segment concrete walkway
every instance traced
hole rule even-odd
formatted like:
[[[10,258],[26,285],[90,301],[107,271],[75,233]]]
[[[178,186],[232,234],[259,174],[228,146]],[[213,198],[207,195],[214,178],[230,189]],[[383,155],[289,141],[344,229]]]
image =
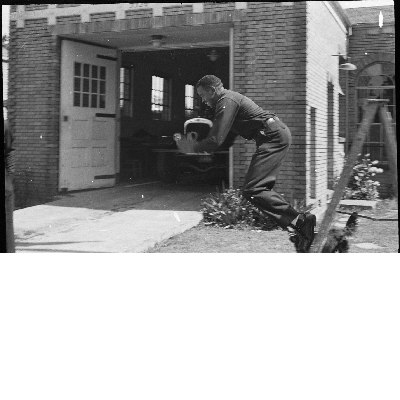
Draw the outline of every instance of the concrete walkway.
[[[215,191],[211,185],[169,185],[159,183],[119,186],[111,188],[69,193],[49,203],[14,211],[14,228],[16,239],[16,252],[21,253],[55,252],[76,253],[136,253],[145,251],[160,242],[195,226],[201,221],[200,202],[211,192]]]

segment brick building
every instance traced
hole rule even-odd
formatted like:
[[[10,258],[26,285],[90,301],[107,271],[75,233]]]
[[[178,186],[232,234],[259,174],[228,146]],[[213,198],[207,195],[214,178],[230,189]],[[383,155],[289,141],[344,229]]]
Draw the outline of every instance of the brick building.
[[[221,78],[225,86],[249,97],[265,109],[273,111],[287,123],[293,133],[293,144],[281,172],[277,188],[290,201],[297,199],[323,209],[330,194],[331,181],[341,170],[347,135],[348,143],[355,123],[355,89],[357,73],[366,65],[379,60],[360,57],[364,46],[372,56],[377,52],[384,55],[382,61],[394,63],[394,33],[385,24],[377,34],[385,44],[376,49],[370,47],[376,40],[365,34],[363,44],[357,45],[357,35],[363,35],[364,24],[352,26],[351,20],[336,1],[303,1],[296,2],[159,3],[75,4],[32,4],[11,6],[9,107],[10,123],[14,131],[17,154],[17,172],[16,183],[17,203],[34,204],[51,200],[57,192],[111,186],[119,183],[127,153],[136,151],[131,141],[145,132],[156,138],[182,131],[183,124],[188,117],[196,115],[198,100],[193,88],[198,79],[206,74],[215,74]],[[229,185],[240,187],[255,147],[254,143],[238,137],[229,152]],[[356,71],[339,71],[340,58],[337,54],[350,55],[360,68]],[[152,170],[152,154],[142,155],[143,168]],[[343,97],[346,86],[352,95]],[[346,114],[345,104],[350,105],[350,115]]]

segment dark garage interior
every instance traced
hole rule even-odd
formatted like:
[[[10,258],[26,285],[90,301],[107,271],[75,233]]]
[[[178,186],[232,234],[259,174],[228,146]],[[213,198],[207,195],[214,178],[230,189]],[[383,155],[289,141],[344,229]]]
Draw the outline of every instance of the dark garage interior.
[[[120,121],[120,182],[135,182],[147,179],[169,178],[169,174],[164,174],[166,168],[174,170],[173,180],[178,180],[181,174],[202,175],[203,180],[216,178],[211,165],[216,162],[227,167],[221,177],[226,179],[228,164],[228,156],[227,151],[211,159],[204,156],[196,159],[201,163],[188,170],[177,164],[175,160],[181,160],[173,140],[173,133],[183,133],[185,121],[198,117],[212,118],[212,112],[201,100],[193,87],[201,77],[208,74],[214,74],[221,78],[225,88],[229,88],[229,47],[217,47],[215,48],[202,48],[132,52],[123,52],[122,57],[122,67],[120,73],[120,96],[119,103],[121,116]]]

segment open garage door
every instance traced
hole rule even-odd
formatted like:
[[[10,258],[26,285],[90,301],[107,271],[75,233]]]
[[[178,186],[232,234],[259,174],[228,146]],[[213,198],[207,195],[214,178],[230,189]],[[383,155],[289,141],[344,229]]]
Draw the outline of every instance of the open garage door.
[[[64,191],[115,186],[116,103],[117,65],[117,55],[115,50],[100,47],[62,39],[61,56],[60,135],[60,151],[59,190]]]
[[[184,156],[178,151],[173,135],[178,132],[183,134],[187,121],[199,117],[200,122],[190,124],[191,129],[196,127],[199,140],[206,138],[209,128],[207,124],[213,117],[213,111],[202,102],[195,89],[196,82],[204,75],[214,74],[220,77],[226,88],[230,88],[229,49],[228,45],[209,47],[203,46],[179,49],[165,49],[138,51],[122,51],[121,64],[125,95],[121,96],[123,103],[121,110],[120,129],[121,151],[121,182],[139,182],[143,179],[159,179],[174,182],[193,178],[216,182],[223,180],[228,186],[229,170],[229,149],[223,148],[209,156]]]

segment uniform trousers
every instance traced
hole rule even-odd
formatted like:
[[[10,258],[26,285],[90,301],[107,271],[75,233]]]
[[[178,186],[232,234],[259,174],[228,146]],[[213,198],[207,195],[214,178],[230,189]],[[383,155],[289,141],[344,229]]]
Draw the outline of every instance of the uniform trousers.
[[[273,190],[277,178],[283,162],[291,144],[291,134],[289,129],[282,121],[278,120],[271,123],[264,131],[264,135],[258,134],[255,139],[257,146],[257,150],[253,156],[247,173],[245,179],[242,191],[244,197],[251,203],[273,219],[280,227],[286,228],[299,214],[280,194]]]

